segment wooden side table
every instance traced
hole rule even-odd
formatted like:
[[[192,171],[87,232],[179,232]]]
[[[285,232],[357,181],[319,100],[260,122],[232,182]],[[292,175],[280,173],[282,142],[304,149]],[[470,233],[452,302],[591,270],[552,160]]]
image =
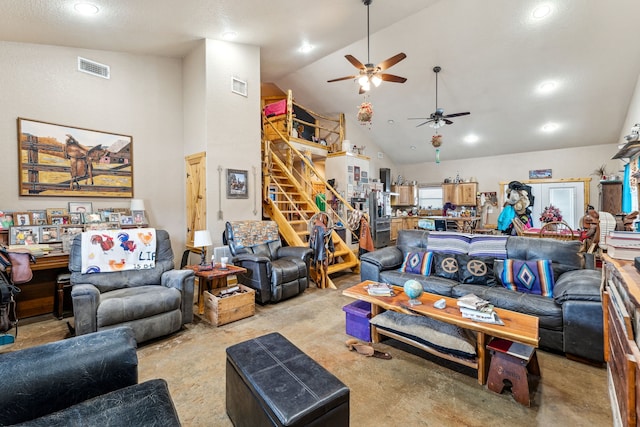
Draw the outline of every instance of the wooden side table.
[[[540,377],[540,371],[534,347],[512,342],[504,339],[494,338],[487,346],[492,355],[487,382],[488,389],[499,394],[502,392],[507,382],[511,383],[512,395],[516,401],[526,406],[530,406],[529,379],[529,374]]]
[[[212,270],[202,270],[202,266],[198,265],[189,265],[184,267],[195,271],[196,276],[200,281],[198,288],[198,314],[204,314],[204,295],[205,287],[202,282],[206,283],[207,290],[210,291],[215,288],[222,288],[227,286],[227,280],[228,276],[248,272],[245,268],[232,265],[227,265],[226,269],[221,269],[219,263],[217,263]]]

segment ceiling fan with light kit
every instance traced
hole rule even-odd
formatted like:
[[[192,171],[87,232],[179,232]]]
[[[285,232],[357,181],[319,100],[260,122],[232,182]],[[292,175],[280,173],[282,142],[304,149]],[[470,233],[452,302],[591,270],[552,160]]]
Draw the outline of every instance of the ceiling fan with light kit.
[[[464,112],[444,115],[444,109],[438,107],[438,74],[441,70],[441,66],[435,66],[433,70],[436,76],[436,90],[435,94],[436,104],[436,108],[435,112],[431,114],[429,118],[409,118],[409,120],[425,120],[421,123],[416,126],[417,128],[426,124],[435,129],[437,129],[445,125],[449,125],[453,123],[450,118],[468,115],[471,113],[469,112]]]
[[[384,81],[400,83],[404,83],[407,79],[406,78],[382,72],[406,58],[406,54],[401,52],[376,65],[370,62],[370,42],[369,19],[369,7],[373,0],[362,0],[363,4],[367,6],[367,63],[363,64],[352,55],[345,55],[346,59],[359,70],[359,74],[347,76],[329,80],[326,82],[333,82],[347,80],[357,79],[360,86],[358,94],[362,94],[370,90],[372,84],[377,87]]]

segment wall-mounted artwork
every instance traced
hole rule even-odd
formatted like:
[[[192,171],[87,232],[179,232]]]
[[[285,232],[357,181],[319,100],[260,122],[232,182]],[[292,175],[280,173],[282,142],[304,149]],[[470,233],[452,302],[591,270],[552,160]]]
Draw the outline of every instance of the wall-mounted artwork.
[[[537,179],[552,178],[552,170],[550,169],[542,169],[540,170],[530,170],[529,173],[529,178],[532,179]]]
[[[60,196],[112,197],[133,198],[132,137],[118,134],[49,123],[22,118],[18,118],[19,186],[19,196]]]
[[[243,170],[227,169],[227,198],[248,198],[248,170]]]

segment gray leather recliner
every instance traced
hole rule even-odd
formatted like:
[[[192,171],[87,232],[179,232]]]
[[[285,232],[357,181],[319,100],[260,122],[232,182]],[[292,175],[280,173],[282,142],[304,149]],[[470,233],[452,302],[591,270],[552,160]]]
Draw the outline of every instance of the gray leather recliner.
[[[70,249],[69,266],[71,273],[72,296],[76,336],[119,326],[131,326],[138,343],[169,334],[181,329],[182,325],[193,321],[194,272],[190,270],[175,270],[173,253],[169,236],[166,230],[156,230],[156,256],[154,269],[82,274],[81,244],[82,240],[80,235],[76,236]]]

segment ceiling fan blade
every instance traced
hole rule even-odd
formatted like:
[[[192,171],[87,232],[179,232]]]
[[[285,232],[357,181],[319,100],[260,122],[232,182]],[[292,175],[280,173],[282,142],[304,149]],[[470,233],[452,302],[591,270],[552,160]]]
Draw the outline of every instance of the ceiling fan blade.
[[[448,125],[454,124],[453,123],[452,121],[445,118],[441,119]]]
[[[428,118],[408,118],[408,120],[431,120]]]
[[[361,62],[351,55],[345,55],[345,58],[353,65],[357,68],[362,70],[366,69],[365,65],[361,63]]]
[[[358,94],[361,95],[365,93],[366,93],[366,92],[362,86],[361,87],[360,85]]]
[[[377,67],[382,71],[389,68],[407,57],[405,53],[400,53],[380,63]]]
[[[344,77],[337,78],[335,79],[329,80],[326,82],[333,82],[347,80],[354,79],[358,77],[356,76],[346,76]]]
[[[424,122],[417,125],[416,127],[420,127],[428,123],[432,122],[432,120],[428,120]]]
[[[378,78],[379,77],[384,81],[402,83],[406,82],[407,79],[403,77],[398,76],[389,74],[378,74]]]
[[[442,117],[447,118],[457,117],[460,116],[468,115],[471,113],[469,112],[460,112],[462,113],[458,113],[450,114],[442,116]]]

